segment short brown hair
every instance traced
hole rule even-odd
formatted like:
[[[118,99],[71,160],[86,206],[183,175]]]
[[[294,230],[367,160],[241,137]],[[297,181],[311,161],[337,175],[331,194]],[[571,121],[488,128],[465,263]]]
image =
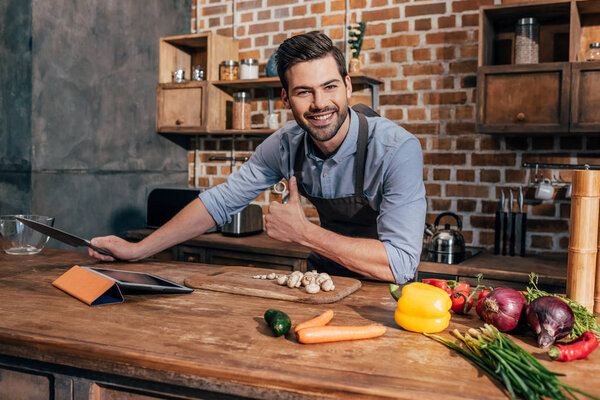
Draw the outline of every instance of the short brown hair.
[[[285,75],[287,70],[298,63],[322,58],[330,54],[334,57],[340,74],[344,79],[347,74],[344,55],[340,49],[336,47],[328,36],[318,31],[313,31],[308,33],[294,36],[285,40],[276,51],[275,58],[278,74],[283,87],[287,92],[288,88],[288,82]]]

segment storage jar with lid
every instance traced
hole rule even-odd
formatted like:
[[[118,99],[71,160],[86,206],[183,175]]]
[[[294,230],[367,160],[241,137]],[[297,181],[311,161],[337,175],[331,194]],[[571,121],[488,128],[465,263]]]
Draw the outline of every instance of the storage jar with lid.
[[[235,92],[233,95],[234,100],[233,109],[233,115],[232,128],[241,130],[244,129],[251,129],[251,102],[250,93],[242,91],[243,92]]]
[[[238,73],[239,63],[234,60],[226,60],[221,62],[220,67],[220,80],[234,80],[238,79]]]
[[[240,79],[258,79],[259,71],[258,60],[249,58],[250,59],[242,59],[240,67]]]
[[[539,62],[539,24],[536,18],[522,18],[518,20],[515,31],[515,41],[514,45],[515,57],[515,64],[534,64]]]
[[[600,42],[595,42],[590,44],[589,49],[586,51],[585,56],[585,60],[588,61],[600,61]]]

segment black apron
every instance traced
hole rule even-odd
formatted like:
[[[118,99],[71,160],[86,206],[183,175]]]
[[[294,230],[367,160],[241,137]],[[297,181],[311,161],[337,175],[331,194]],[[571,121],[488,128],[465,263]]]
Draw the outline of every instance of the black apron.
[[[363,114],[370,116],[379,116],[373,110],[361,104],[353,107],[357,113],[359,121],[359,128],[354,166],[354,194],[347,197],[328,199],[309,195],[304,188],[302,178],[302,167],[305,157],[304,140],[302,140],[295,156],[294,165],[294,176],[296,177],[299,193],[306,198],[316,207],[320,219],[321,227],[342,235],[352,237],[378,239],[376,219],[379,213],[370,207],[368,199],[364,194],[364,175],[367,152],[368,130],[367,120]],[[341,265],[315,252],[311,252],[307,260],[308,271],[315,270],[333,275],[360,278],[364,278],[364,276],[349,270]]]

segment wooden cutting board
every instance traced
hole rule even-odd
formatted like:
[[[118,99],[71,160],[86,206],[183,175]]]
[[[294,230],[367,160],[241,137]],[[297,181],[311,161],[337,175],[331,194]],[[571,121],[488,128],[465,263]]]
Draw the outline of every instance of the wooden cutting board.
[[[258,297],[314,304],[320,304],[336,302],[361,288],[361,283],[358,279],[337,276],[331,277],[336,289],[328,292],[321,291],[315,294],[309,294],[302,288],[291,288],[277,284],[276,280],[253,279],[255,275],[266,275],[273,272],[280,274],[290,274],[286,272],[260,268],[231,266],[232,267],[223,267],[220,271],[209,274],[195,274],[185,279],[185,285],[192,288]]]

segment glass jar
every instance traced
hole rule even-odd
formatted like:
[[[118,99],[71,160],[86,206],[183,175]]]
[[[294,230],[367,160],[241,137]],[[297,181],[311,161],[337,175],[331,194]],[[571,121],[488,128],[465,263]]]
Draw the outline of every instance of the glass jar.
[[[220,80],[234,80],[238,79],[238,73],[239,63],[234,60],[225,60],[220,63]]]
[[[539,22],[534,18],[522,18],[518,20],[515,31],[515,37],[514,50],[515,54],[514,61],[515,64],[534,64],[539,62]]]
[[[589,49],[586,51],[585,56],[585,60],[588,61],[600,61],[600,42],[595,42],[590,44]]]
[[[258,60],[254,59],[242,59],[240,65],[240,79],[258,79],[259,71]]]
[[[245,92],[235,92],[233,95],[234,100],[233,107],[233,115],[232,128],[242,130],[251,128],[251,101],[249,92]]]
[[[196,81],[200,81],[204,80],[204,70],[200,65],[196,65],[192,67],[192,80]]]

